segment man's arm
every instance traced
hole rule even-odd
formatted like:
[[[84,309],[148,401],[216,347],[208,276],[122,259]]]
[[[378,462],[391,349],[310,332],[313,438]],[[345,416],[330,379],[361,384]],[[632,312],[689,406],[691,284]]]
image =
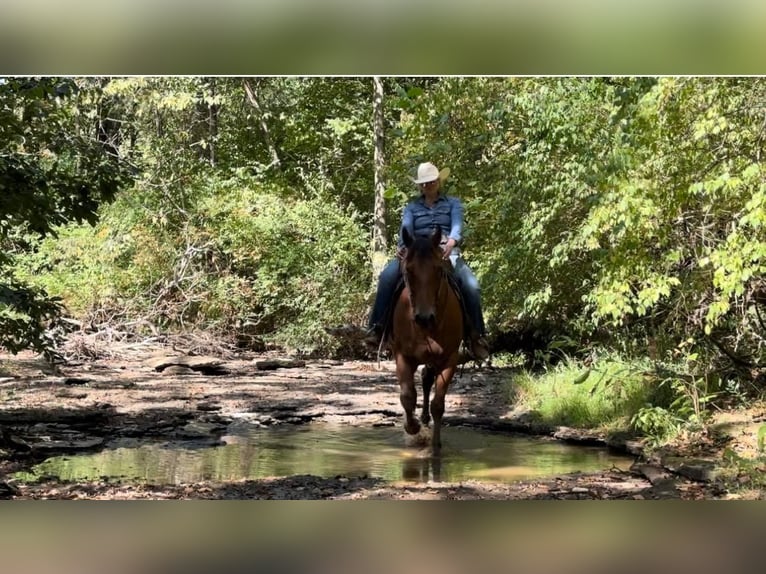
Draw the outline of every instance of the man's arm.
[[[459,244],[462,239],[464,220],[464,209],[461,201],[458,198],[450,197],[451,207],[451,228],[449,238],[454,240],[455,244]]]
[[[407,204],[404,209],[402,215],[402,219],[399,232],[399,236],[397,245],[400,249],[404,247],[402,229],[407,229],[411,236],[414,236],[414,217],[412,209],[411,204]]]

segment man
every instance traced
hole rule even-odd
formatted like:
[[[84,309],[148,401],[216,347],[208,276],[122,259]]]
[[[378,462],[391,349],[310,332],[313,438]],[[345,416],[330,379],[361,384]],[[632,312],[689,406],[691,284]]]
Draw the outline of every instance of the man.
[[[440,228],[442,236],[441,245],[445,259],[449,258],[453,265],[456,278],[464,301],[470,324],[469,350],[476,359],[484,360],[490,355],[485,335],[485,328],[481,306],[479,282],[460,254],[459,245],[461,241],[464,221],[462,204],[458,198],[447,196],[441,192],[442,183],[449,173],[448,167],[441,171],[431,162],[419,164],[414,182],[419,186],[420,196],[410,202],[403,211],[396,259],[388,263],[381,273],[375,299],[369,320],[367,342],[377,346],[383,333],[386,312],[392,303],[394,291],[401,275],[399,261],[404,253],[401,229],[407,229],[411,236],[429,236],[436,227]]]

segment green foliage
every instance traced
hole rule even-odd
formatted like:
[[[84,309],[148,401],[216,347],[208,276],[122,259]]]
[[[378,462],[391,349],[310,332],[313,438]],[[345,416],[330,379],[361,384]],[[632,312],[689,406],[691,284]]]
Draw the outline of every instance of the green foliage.
[[[0,270],[4,278],[0,285],[0,345],[12,352],[32,348],[51,356],[54,341],[46,331],[52,326],[60,311],[59,301],[48,297],[45,291],[25,284],[10,270],[16,254],[27,251],[31,242],[55,232],[56,227],[69,221],[94,222],[97,217],[97,206],[112,199],[125,179],[122,166],[97,137],[88,121],[99,97],[98,85],[92,82],[50,78],[10,78],[0,82],[0,253]]]
[[[640,409],[631,419],[631,425],[638,431],[644,435],[649,439],[649,444],[653,446],[658,446],[676,437],[680,432],[685,421],[683,417],[676,414],[670,410],[659,406],[647,406]]]
[[[723,453],[722,460],[722,467],[724,471],[722,474],[722,478],[729,491],[751,490],[763,492],[766,487],[766,456],[764,456],[763,450],[759,450],[759,455],[754,457],[744,456],[739,454],[730,448],[726,448]]]
[[[548,368],[544,373],[537,375],[522,373],[514,377],[512,389],[518,407],[532,411],[541,420],[549,424],[591,428],[607,428],[626,427],[627,423],[652,397],[654,390],[650,380],[645,377],[645,365],[625,361],[616,356],[606,355],[586,369],[579,361],[567,360]]]
[[[80,108],[91,95],[89,85],[79,86],[73,81],[65,79],[34,79],[14,78],[0,83],[0,240],[5,240],[12,229],[22,227],[36,234],[45,235],[58,225],[70,220],[94,222],[98,204],[113,198],[122,180],[122,173],[118,164],[79,122],[79,116],[86,111]]]
[[[617,354],[599,349],[594,349],[586,367],[581,360],[568,359],[549,366],[540,374],[522,373],[513,377],[511,390],[518,408],[529,410],[540,420],[548,424],[611,430],[630,430],[644,437],[650,446],[659,446],[675,438],[683,431],[700,431],[708,419],[708,409],[718,394],[716,385],[702,378],[694,378],[683,372],[689,365],[675,364],[675,371],[666,366],[660,367],[643,359],[627,359]]]
[[[358,214],[352,210],[344,211],[320,198],[305,200],[284,200],[279,194],[271,195],[245,188],[238,194],[226,189],[213,196],[203,205],[200,215],[211,227],[208,231],[213,239],[214,248],[225,258],[229,267],[243,283],[248,294],[240,313],[279,343],[307,351],[328,347],[332,343],[322,329],[327,326],[340,323],[349,316],[360,318],[365,309],[368,281],[359,268],[359,262],[367,257],[367,234]],[[208,308],[207,315],[212,317],[221,312],[221,308]],[[223,299],[213,299],[214,304],[228,301]]]
[[[45,354],[49,359],[53,359],[53,349],[55,342],[46,327],[50,326],[60,313],[60,304],[58,299],[48,297],[45,292],[11,280],[5,284],[0,284],[0,346],[14,353],[29,348]]]
[[[366,233],[357,212],[341,210],[321,199],[289,200],[280,188],[265,188],[256,181],[245,179],[207,179],[189,190],[188,198],[193,198],[183,216],[158,219],[156,210],[126,202],[125,196],[104,210],[102,221],[97,227],[71,227],[61,231],[58,240],[41,242],[36,254],[24,259],[25,278],[37,282],[67,301],[71,312],[90,313],[94,320],[118,318],[125,323],[168,329],[196,328],[236,334],[244,326],[275,343],[304,351],[331,350],[334,344],[323,329],[353,316],[359,319],[365,310],[368,282],[358,265],[366,256]]]

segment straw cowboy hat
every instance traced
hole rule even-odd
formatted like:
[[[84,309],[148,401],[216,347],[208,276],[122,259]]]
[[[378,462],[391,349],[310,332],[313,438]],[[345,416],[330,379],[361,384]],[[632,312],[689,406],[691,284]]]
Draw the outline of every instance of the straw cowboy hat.
[[[446,180],[450,173],[450,168],[444,168],[440,171],[433,163],[427,162],[419,164],[417,171],[417,176],[412,181],[416,184],[420,184],[430,182],[439,179],[442,183]]]

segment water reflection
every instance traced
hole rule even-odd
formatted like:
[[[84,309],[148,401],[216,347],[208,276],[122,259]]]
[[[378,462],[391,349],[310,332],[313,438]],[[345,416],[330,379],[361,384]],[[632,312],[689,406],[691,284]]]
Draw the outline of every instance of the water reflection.
[[[443,480],[441,471],[442,461],[441,457],[419,456],[413,457],[405,457],[402,462],[402,473],[401,480],[408,482],[426,482],[430,481],[439,482]]]
[[[403,431],[397,428],[356,428],[313,425],[285,425],[277,428],[238,429],[237,433],[224,437],[224,446],[188,449],[168,444],[109,449],[95,454],[51,458],[37,466],[33,471],[38,475],[50,475],[73,481],[103,478],[173,484],[204,481],[231,481],[302,474],[322,476],[375,476],[386,480],[411,482],[481,480],[497,482],[509,482],[577,471],[597,471],[612,467],[627,468],[632,461],[598,448],[573,446],[529,437],[500,435],[467,428],[449,427],[443,429],[442,457],[430,457],[427,448],[406,447]]]

